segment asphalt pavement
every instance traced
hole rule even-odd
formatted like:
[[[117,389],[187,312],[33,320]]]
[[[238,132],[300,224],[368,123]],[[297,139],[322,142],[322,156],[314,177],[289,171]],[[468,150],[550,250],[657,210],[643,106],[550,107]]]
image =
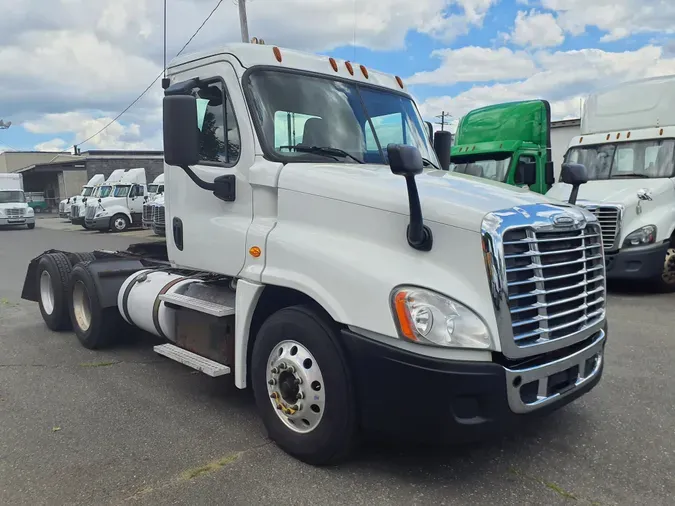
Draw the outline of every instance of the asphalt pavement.
[[[348,464],[330,468],[314,468],[288,457],[267,439],[249,392],[235,389],[229,377],[213,379],[152,353],[151,338],[99,353],[82,348],[72,333],[53,333],[44,326],[36,304],[19,299],[28,260],[49,248],[83,251],[124,248],[145,235],[103,234],[57,229],[53,221],[39,220],[35,230],[0,230],[0,504],[5,505],[184,505],[332,504],[367,505],[672,505],[675,497],[675,364],[674,295],[655,295],[622,286],[610,294],[608,305],[610,327],[605,374],[599,386],[583,398],[541,420],[522,427],[517,434],[471,446],[421,447],[401,446],[396,442],[365,445]],[[412,430],[425,430],[422,419]]]

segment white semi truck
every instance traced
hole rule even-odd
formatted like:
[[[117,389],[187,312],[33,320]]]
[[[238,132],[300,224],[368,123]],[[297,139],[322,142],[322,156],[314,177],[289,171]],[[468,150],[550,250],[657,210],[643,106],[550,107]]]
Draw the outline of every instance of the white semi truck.
[[[96,187],[105,181],[105,176],[102,174],[95,174],[82,188],[81,194],[77,196],[73,196],[63,200],[59,204],[59,217],[65,219],[70,219],[72,205],[77,203],[78,201],[87,197],[91,196]]]
[[[73,329],[83,347],[93,349],[111,346],[133,326],[163,338],[154,351],[214,377],[231,374],[237,388],[252,387],[257,407],[271,438],[288,453],[310,464],[324,464],[344,458],[362,433],[376,432],[397,437],[464,441],[520,424],[523,419],[557,409],[591,390],[601,379],[606,339],[604,259],[596,216],[583,209],[499,183],[441,170],[425,124],[400,78],[336,59],[262,45],[234,44],[215,51],[181,57],[170,64],[163,106],[167,241],[133,245],[127,251],[74,253],[51,250],[30,261],[21,297],[38,302],[46,326],[54,330]],[[572,167],[561,176],[576,186],[584,180],[583,168]]]
[[[78,224],[82,226],[86,229],[85,217],[86,211],[87,201],[91,199],[96,201],[98,199],[107,197],[113,191],[113,185],[121,179],[125,172],[125,169],[117,169],[112,171],[108,178],[103,182],[96,186],[91,196],[84,197],[71,205],[70,219],[72,224]]]
[[[155,178],[153,182],[147,185],[147,194],[148,200],[152,200],[155,196],[163,194],[164,190],[164,174],[162,173]]]
[[[87,202],[85,221],[86,228],[94,230],[122,232],[134,226],[141,226],[143,205],[146,192],[146,174],[144,168],[136,168],[126,171],[120,180],[114,184],[113,189],[108,196],[97,199],[93,199]]]
[[[156,204],[161,200],[163,207],[164,191],[164,174],[161,174],[156,177],[152,184],[148,185],[148,194],[145,199],[142,210],[142,228],[147,229],[152,229],[154,221]]]
[[[17,226],[26,225],[29,230],[35,228],[35,216],[34,211],[28,204],[24,192],[22,173],[5,173],[0,175],[0,226]]]
[[[628,82],[604,89],[587,98],[583,111],[580,134],[572,139],[565,157],[566,162],[586,165],[589,182],[580,189],[577,202],[598,216],[602,228],[608,278],[649,282],[661,291],[675,291],[675,75]],[[558,183],[548,191],[547,196],[564,200],[571,192],[569,185]]]

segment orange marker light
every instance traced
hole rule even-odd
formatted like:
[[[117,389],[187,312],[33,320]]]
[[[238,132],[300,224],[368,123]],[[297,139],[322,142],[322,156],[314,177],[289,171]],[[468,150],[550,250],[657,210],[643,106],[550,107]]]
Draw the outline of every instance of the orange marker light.
[[[401,89],[405,88],[402,80],[399,76],[396,76],[396,80]]]
[[[280,49],[278,47],[274,47],[273,50],[273,52],[277,61],[281,63],[282,61],[282,57]]]
[[[630,138],[631,134],[630,130],[627,134],[627,138]]]
[[[417,341],[412,329],[412,322],[406,306],[406,302],[407,292],[399,292],[395,297],[394,305],[401,332],[406,338]]]
[[[369,76],[367,68],[363,65],[360,65],[360,69],[365,78],[368,79]]]
[[[259,247],[255,246],[254,246],[249,249],[249,254],[255,258],[257,258],[261,256],[261,250]]]
[[[606,139],[607,140],[609,140],[610,136],[610,134],[607,134]]]
[[[350,73],[353,77],[354,73],[353,67],[351,63],[347,61],[346,63],[345,61],[345,65],[349,73]]]
[[[620,137],[620,133],[617,133],[616,135],[616,139],[619,139]]]
[[[579,143],[582,143],[583,141],[583,136],[581,136],[579,140]]]
[[[331,57],[330,59],[329,57],[329,61],[331,65],[331,66],[336,73],[338,71],[338,67],[337,63],[335,59]]]
[[[661,128],[659,134],[659,135],[663,135],[664,130],[662,129],[664,128]]]

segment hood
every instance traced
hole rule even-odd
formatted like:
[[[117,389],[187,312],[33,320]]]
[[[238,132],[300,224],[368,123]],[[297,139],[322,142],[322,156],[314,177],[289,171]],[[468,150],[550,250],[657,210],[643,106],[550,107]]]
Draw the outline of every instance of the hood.
[[[26,203],[23,203],[18,202],[14,203],[0,203],[0,209],[13,209],[27,208],[31,207]]]
[[[587,201],[597,203],[611,203],[629,205],[637,203],[637,192],[641,189],[649,190],[654,195],[673,190],[673,182],[667,178],[658,178],[646,179],[629,179],[595,180],[580,186],[578,196],[578,201]],[[571,185],[556,182],[546,194],[547,197],[567,201],[572,189]]]
[[[526,204],[543,203],[562,204],[556,201],[525,189],[466,175],[439,170],[429,170],[417,176],[416,181],[425,220],[463,228],[474,231],[480,230],[483,218],[489,212]],[[405,179],[392,173],[389,167],[384,165],[320,164],[291,164],[284,166],[279,179],[278,188],[305,193],[402,214],[409,215],[408,197]]]

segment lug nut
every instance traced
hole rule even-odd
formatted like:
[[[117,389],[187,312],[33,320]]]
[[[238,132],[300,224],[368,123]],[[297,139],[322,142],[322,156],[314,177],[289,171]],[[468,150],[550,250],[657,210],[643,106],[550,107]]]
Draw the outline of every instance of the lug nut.
[[[280,370],[284,370],[288,368],[287,367],[286,364],[282,362],[283,363],[280,363],[278,367]]]
[[[305,395],[304,394],[302,391],[299,391],[297,395],[297,399],[300,400],[300,399],[304,399]]]
[[[295,378],[294,383],[296,386],[302,384],[302,379],[298,377],[299,378]]]
[[[275,399],[279,396],[278,395],[276,392],[272,392],[272,395],[271,393],[270,398]]]
[[[282,406],[281,405],[277,405],[277,409],[280,410],[282,410]]]
[[[279,369],[275,367],[274,366],[271,370],[272,374],[277,374],[279,373]]]
[[[299,411],[300,408],[298,404],[291,406],[291,409],[295,411]]]
[[[290,366],[286,369],[291,373],[295,373],[296,370],[294,366]]]
[[[268,384],[272,386],[276,384],[276,380],[274,379],[270,379],[268,382]]]

